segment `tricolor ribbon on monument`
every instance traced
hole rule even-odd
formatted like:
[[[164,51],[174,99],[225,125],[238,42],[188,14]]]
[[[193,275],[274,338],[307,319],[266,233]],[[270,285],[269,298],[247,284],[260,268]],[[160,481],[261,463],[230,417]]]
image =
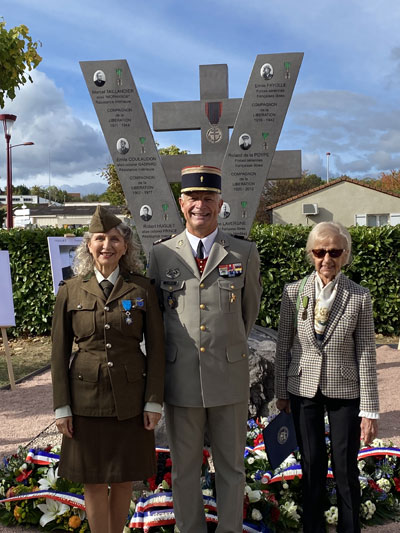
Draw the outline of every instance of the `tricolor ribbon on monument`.
[[[51,453],[46,451],[40,450],[30,449],[26,458],[26,462],[32,464],[44,465],[48,465],[57,462],[60,458],[59,454]]]
[[[79,509],[85,510],[84,495],[79,495],[49,490],[41,490],[29,493],[23,493],[16,495],[0,500],[0,503],[33,499],[37,499],[44,498],[54,500]]]

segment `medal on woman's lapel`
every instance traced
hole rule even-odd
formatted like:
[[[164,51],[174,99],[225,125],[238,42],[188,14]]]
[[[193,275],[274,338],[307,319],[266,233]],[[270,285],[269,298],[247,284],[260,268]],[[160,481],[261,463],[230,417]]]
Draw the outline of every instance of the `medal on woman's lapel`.
[[[122,305],[125,311],[125,321],[127,325],[131,325],[133,322],[130,311],[132,307],[132,303],[131,300],[122,300]]]
[[[309,301],[309,297],[307,296],[303,296],[302,301],[303,311],[302,315],[302,319],[305,320],[307,319],[307,309]]]

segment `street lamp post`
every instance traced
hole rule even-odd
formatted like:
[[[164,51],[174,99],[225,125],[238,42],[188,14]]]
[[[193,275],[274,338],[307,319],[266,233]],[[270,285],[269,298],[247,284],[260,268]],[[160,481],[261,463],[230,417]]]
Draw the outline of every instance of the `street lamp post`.
[[[331,154],[330,152],[326,152],[327,162],[327,183],[329,183],[329,157]]]
[[[7,211],[7,229],[13,228],[12,196],[12,148],[20,146],[34,145],[34,142],[26,142],[14,145],[10,145],[11,135],[11,129],[17,117],[15,115],[6,114],[0,115],[0,119],[3,123],[4,130],[6,142],[7,158],[7,189],[6,193]]]
[[[7,164],[7,189],[6,193],[7,197],[7,229],[13,228],[12,201],[12,181],[11,158],[11,151],[10,147],[11,131],[13,124],[17,118],[15,115],[7,114],[0,115],[0,119],[3,123],[4,131],[6,142]]]

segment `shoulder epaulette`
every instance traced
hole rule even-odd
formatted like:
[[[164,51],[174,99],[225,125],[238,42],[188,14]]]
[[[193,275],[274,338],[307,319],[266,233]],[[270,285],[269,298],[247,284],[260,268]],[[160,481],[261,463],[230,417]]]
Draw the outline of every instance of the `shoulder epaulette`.
[[[58,283],[58,287],[59,286],[65,285],[65,281],[63,280],[62,280]]]
[[[242,235],[240,235],[232,234],[233,237],[236,238],[243,240],[248,240],[246,241],[250,240],[246,237]]]
[[[153,242],[153,245],[156,245],[172,238],[176,236],[176,234],[171,234],[171,235],[167,237],[161,238]]]

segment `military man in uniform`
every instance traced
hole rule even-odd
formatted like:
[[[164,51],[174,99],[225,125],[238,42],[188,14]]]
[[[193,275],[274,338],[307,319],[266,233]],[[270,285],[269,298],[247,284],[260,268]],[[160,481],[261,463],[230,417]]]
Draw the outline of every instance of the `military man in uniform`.
[[[156,244],[150,255],[148,276],[155,279],[163,307],[166,345],[165,409],[168,439],[171,452],[174,508],[177,525],[181,533],[203,533],[207,531],[202,495],[199,481],[205,432],[206,428],[211,442],[216,479],[218,518],[218,533],[242,533],[244,484],[245,480],[244,457],[249,390],[248,351],[247,338],[258,315],[261,292],[259,277],[259,256],[254,243],[227,234],[218,229],[218,214],[223,202],[221,196],[221,171],[214,167],[200,166],[183,168],[180,204],[186,223],[186,230],[174,237]]]

